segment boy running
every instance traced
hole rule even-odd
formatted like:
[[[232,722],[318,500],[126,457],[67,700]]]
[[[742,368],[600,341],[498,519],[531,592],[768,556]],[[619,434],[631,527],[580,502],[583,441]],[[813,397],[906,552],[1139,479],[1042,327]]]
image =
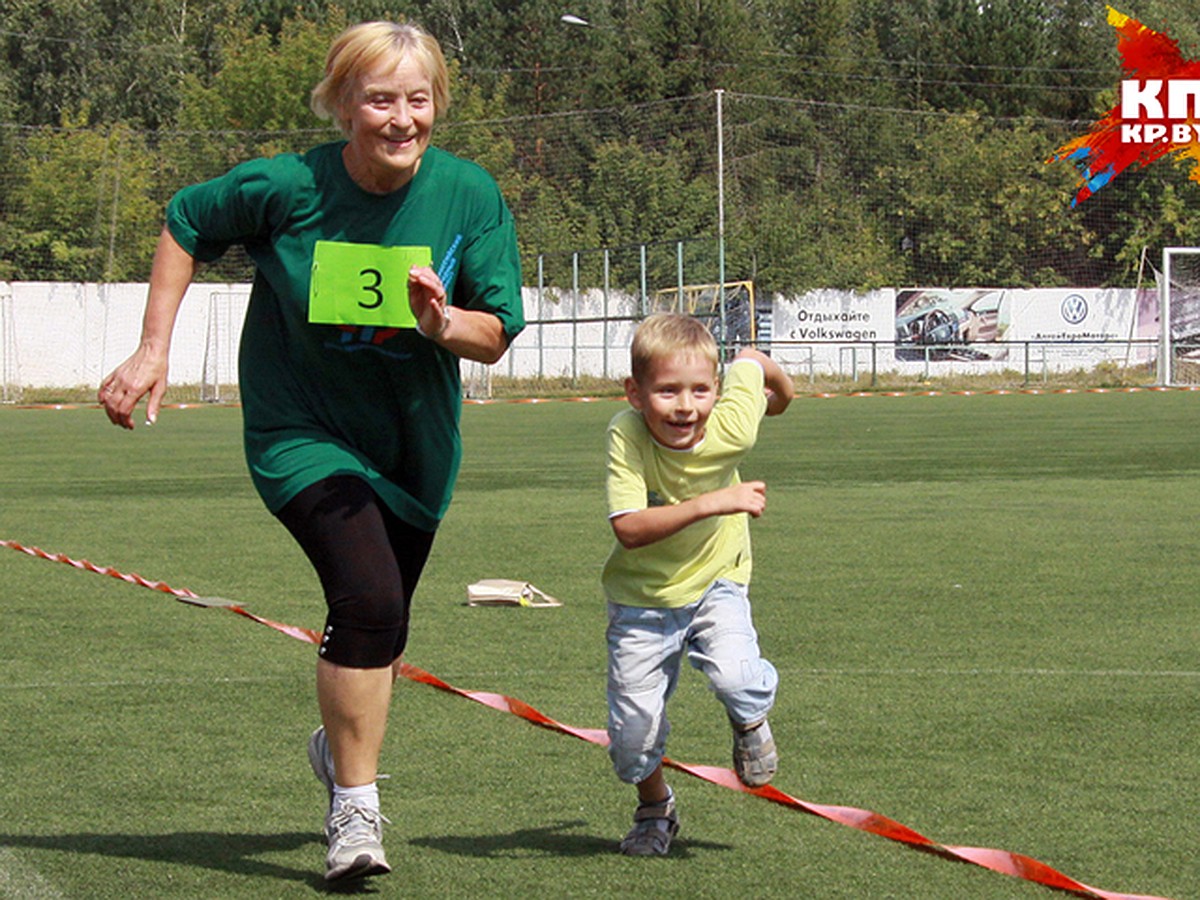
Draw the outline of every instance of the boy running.
[[[748,516],[759,517],[766,506],[764,482],[741,482],[736,467],[755,443],[761,416],[782,414],[794,394],[791,379],[765,353],[743,349],[728,368],[718,400],[718,350],[714,338],[700,321],[680,314],[656,314],[637,328],[631,348],[632,375],[624,384],[630,407],[614,416],[607,433],[607,498],[610,522],[617,540],[601,575],[608,605],[608,688],[610,753],[618,778],[637,787],[639,802],[633,826],[619,847],[625,855],[665,855],[679,827],[673,793],[664,779],[662,763],[669,727],[664,706],[676,687],[683,656],[706,675],[733,728],[733,766],[743,783],[756,787],[770,782],[779,761],[767,719],[774,702],[778,678],[775,667],[761,656],[748,602],[751,559]]]

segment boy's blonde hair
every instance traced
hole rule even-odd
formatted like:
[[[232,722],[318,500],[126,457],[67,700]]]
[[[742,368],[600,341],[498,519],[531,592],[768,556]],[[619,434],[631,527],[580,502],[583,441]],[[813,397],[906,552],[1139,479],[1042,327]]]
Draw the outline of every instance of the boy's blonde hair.
[[[437,40],[420,26],[381,21],[361,23],[347,28],[333,42],[327,54],[325,76],[311,92],[310,105],[314,113],[321,119],[332,119],[348,137],[349,131],[347,111],[359,78],[385,64],[398,65],[407,58],[413,59],[421,66],[431,83],[435,117],[442,117],[449,105],[449,76],[444,56]]]
[[[688,355],[711,361],[715,372],[718,365],[718,349],[715,339],[704,324],[696,318],[677,313],[656,313],[647,318],[636,328],[631,347],[631,374],[638,383],[648,376],[655,362],[667,357],[678,355]]]

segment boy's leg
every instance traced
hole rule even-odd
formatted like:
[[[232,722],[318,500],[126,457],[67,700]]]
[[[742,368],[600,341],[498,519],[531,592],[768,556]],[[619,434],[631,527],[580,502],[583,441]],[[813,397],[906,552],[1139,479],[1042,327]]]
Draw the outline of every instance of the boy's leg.
[[[634,824],[619,849],[627,855],[665,855],[678,828],[673,795],[663,776],[661,763],[670,726],[664,708],[677,683],[685,631],[678,611],[648,609],[609,604],[608,655],[609,753],[619,779],[637,786],[640,803],[634,817]]]
[[[635,812],[633,826],[622,841],[619,849],[623,854],[633,856],[663,856],[669,852],[670,845],[679,828],[673,793],[663,777],[661,763],[652,775],[638,784],[639,804]]]
[[[608,652],[608,675],[607,680],[609,751],[617,776],[626,783],[637,784],[651,777],[661,762],[670,728],[664,708],[677,683],[682,656],[684,629],[676,627],[677,611],[635,607],[609,603]]]
[[[671,795],[671,790],[666,782],[663,767],[661,763],[651,775],[636,785],[640,805],[647,805],[659,804],[665,802]]]
[[[734,767],[742,781],[751,787],[769,783],[777,770],[778,754],[766,719],[775,699],[779,676],[773,665],[762,657],[752,619],[746,586],[722,580],[713,584],[698,603],[688,642],[689,662],[708,677],[711,688],[725,707],[734,732]]]

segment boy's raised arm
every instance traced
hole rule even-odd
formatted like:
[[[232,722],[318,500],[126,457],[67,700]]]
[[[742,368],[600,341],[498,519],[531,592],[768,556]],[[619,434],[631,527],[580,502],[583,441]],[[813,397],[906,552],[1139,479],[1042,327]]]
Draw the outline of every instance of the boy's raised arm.
[[[738,359],[744,358],[756,360],[763,369],[768,401],[766,415],[771,416],[778,415],[784,412],[794,396],[794,384],[791,377],[787,375],[775,360],[760,351],[750,348],[744,348],[737,355]]]

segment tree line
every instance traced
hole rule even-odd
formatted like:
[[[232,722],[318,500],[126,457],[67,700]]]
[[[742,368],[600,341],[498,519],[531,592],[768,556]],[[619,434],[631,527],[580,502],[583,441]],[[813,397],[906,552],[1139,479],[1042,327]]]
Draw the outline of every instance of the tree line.
[[[576,250],[687,246],[689,269],[715,273],[720,229],[727,280],[753,279],[766,290],[863,289],[884,285],[1114,285],[1134,283],[1148,250],[1200,242],[1196,186],[1184,166],[1170,161],[1128,172],[1076,209],[1070,207],[1075,171],[1046,161],[1060,143],[1083,132],[1114,103],[1122,72],[1105,4],[1087,0],[660,0],[415,0],[411,2],[295,0],[99,0],[10,0],[0,8],[0,280],[144,281],[167,197],[184,184],[210,177],[251,156],[301,150],[338,135],[312,115],[306,103],[333,35],[352,22],[375,18],[417,20],[439,37],[451,66],[453,101],[434,141],[483,164],[496,176],[517,218],[528,282],[536,269],[560,285],[568,276],[599,282],[598,255],[587,253],[581,277]],[[1186,52],[1200,45],[1200,0],[1117,1],[1120,11],[1172,36]],[[677,280],[678,260],[657,250],[651,269],[663,285]],[[245,261],[234,259],[209,277],[231,277]]]

